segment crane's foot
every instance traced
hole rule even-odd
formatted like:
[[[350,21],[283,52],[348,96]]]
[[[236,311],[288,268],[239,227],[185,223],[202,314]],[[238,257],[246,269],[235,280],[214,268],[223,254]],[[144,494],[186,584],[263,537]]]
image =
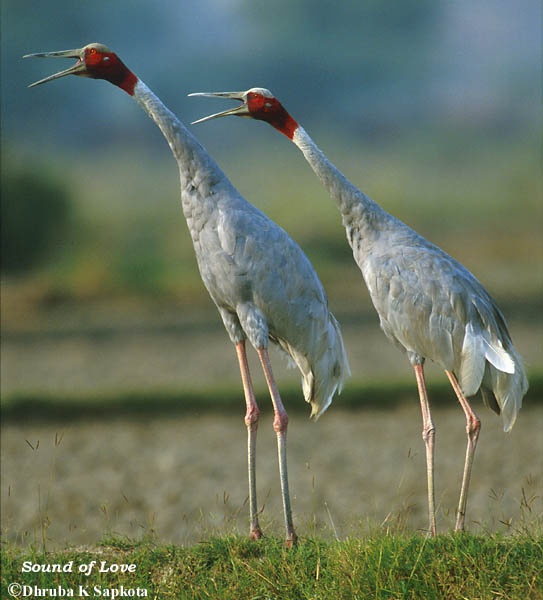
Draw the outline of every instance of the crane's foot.
[[[255,526],[257,527],[252,527],[250,533],[250,539],[253,540],[258,540],[264,537],[262,531],[259,526]]]
[[[436,534],[436,530],[432,530],[431,528],[426,529],[428,530],[424,530],[424,536],[429,539],[432,538],[436,537],[437,533]]]
[[[285,546],[288,548],[292,548],[298,544],[298,537],[294,530],[293,529],[288,532],[285,542]]]
[[[461,514],[462,513],[457,513],[457,515],[454,532],[464,532],[465,530],[465,515]]]

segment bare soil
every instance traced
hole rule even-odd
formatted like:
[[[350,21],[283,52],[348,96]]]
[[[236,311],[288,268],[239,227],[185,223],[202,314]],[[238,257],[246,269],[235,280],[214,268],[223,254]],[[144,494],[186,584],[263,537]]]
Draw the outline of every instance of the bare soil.
[[[164,542],[190,544],[215,534],[247,531],[248,523],[246,459],[246,437],[241,396],[238,416],[197,415],[129,421],[121,420],[53,424],[5,425],[2,429],[2,467],[1,498],[3,537],[22,543],[56,547],[95,544],[108,532],[136,539],[153,532]],[[289,464],[295,521],[300,536],[348,537],[379,527],[423,529],[427,526],[425,466],[418,401],[414,392],[413,403],[392,410],[347,412],[333,407],[315,424],[298,413],[292,415],[289,426]],[[542,516],[543,406],[524,408],[512,433],[503,434],[498,417],[481,408],[483,427],[475,462],[468,506],[467,527],[473,531],[515,531]],[[446,531],[453,527],[465,447],[464,416],[453,400],[450,407],[439,407],[433,412],[437,428],[436,485],[439,530]],[[257,482],[264,529],[275,535],[282,535],[282,518],[275,441],[270,414],[266,414],[260,426],[257,454]]]

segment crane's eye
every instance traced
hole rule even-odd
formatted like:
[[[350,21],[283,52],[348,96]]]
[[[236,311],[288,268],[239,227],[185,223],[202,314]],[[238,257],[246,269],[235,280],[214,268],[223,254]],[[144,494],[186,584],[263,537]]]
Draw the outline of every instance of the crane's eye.
[[[93,47],[87,49],[83,60],[84,60],[86,64],[89,69],[97,69],[104,68],[102,69],[110,68],[111,64],[111,57],[105,54],[98,49]]]

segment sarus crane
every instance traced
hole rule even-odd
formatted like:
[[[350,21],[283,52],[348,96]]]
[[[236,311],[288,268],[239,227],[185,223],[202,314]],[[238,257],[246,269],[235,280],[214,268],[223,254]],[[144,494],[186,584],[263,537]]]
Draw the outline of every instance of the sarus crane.
[[[337,205],[355,261],[361,271],[385,335],[405,353],[414,369],[421,406],[427,467],[427,480],[430,535],[436,535],[434,488],[434,447],[435,429],[431,414],[424,376],[424,361],[429,358],[444,369],[466,417],[467,446],[459,501],[456,514],[455,531],[464,530],[467,498],[474,455],[481,425],[467,398],[480,392],[484,403],[502,417],[503,427],[507,433],[513,426],[529,385],[521,359],[514,347],[503,316],[496,303],[477,279],[456,260],[402,222],[388,213],[350,182],[323,153],[309,136],[268,89],[253,88],[243,92],[196,93],[191,95],[234,99],[242,103],[234,108],[199,119],[196,123],[219,117],[232,115],[265,121],[289,138],[300,150]]]
[[[218,310],[237,353],[246,404],[245,422],[248,430],[248,455],[250,535],[254,540],[261,537],[256,496],[255,459],[256,438],[259,416],[246,354],[245,342],[247,338],[256,350],[262,366],[274,409],[273,427],[277,435],[280,476],[287,545],[295,545],[297,538],[293,524],[287,474],[287,416],[274,377],[268,351],[270,340],[288,355],[301,372],[304,399],[311,404],[311,416],[316,420],[327,408],[350,371],[339,326],[329,309],[324,289],[308,258],[286,232],[255,207],[243,198],[209,154],[181,122],[134,73],[130,71],[116,54],[102,44],[92,43],[80,49],[31,54],[26,57],[76,58],[74,66],[33,83],[33,87],[70,74],[109,81],[129,94],[158,126],[169,144],[179,168],[182,207],[193,243],[201,278]]]

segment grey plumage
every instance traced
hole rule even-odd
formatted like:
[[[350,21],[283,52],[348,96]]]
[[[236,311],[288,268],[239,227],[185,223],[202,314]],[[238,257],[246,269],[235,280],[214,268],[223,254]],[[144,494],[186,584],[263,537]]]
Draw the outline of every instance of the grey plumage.
[[[211,157],[181,122],[122,62],[114,53],[102,44],[90,44],[81,49],[32,55],[77,58],[76,65],[33,84],[37,85],[70,74],[108,80],[131,95],[161,130],[175,157],[179,168],[182,206],[192,240],[201,277],[221,316],[231,340],[235,345],[241,372],[247,407],[249,494],[252,538],[261,537],[256,499],[255,468],[255,449],[259,410],[255,400],[245,350],[246,337],[256,349],[264,371],[274,407],[274,426],[277,436],[282,493],[288,546],[294,544],[297,539],[292,523],[286,461],[286,437],[288,418],[275,384],[267,351],[270,339],[289,355],[302,373],[302,386],[305,399],[312,407],[311,416],[317,418],[324,412],[350,372],[339,325],[329,310],[324,290],[311,264],[299,247],[283,230],[241,196]]]
[[[430,531],[435,535],[436,531],[433,481],[434,429],[424,378],[423,366],[426,359],[431,359],[444,369],[465,414],[468,443],[455,529],[463,529],[472,462],[481,424],[466,399],[480,391],[485,404],[502,416],[504,431],[509,431],[514,424],[528,385],[522,362],[512,343],[503,315],[494,301],[475,277],[457,261],[409,227],[388,213],[351,183],[325,156],[302,127],[293,119],[271,92],[262,88],[253,88],[245,92],[223,92],[192,94],[240,100],[242,105],[195,121],[200,122],[223,116],[234,115],[266,121],[296,144],[337,205],[355,261],[359,267],[380,320],[381,327],[388,338],[407,355],[415,371],[423,417],[423,437],[426,445]]]
[[[355,260],[361,271],[385,335],[406,353],[413,365],[430,358],[445,370],[455,372],[465,396],[473,396],[480,390],[486,404],[501,416],[504,430],[509,431],[513,425],[527,389],[527,380],[521,360],[512,343],[503,315],[495,302],[477,279],[456,260],[412,229],[388,213],[348,181],[315,145],[303,129],[298,126],[293,139],[337,204]]]
[[[528,388],[528,382],[521,359],[514,347],[503,316],[496,303],[476,278],[456,260],[384,210],[347,180],[325,156],[302,128],[297,127],[291,139],[299,148],[338,206],[355,261],[360,269],[385,335],[406,353],[415,371],[423,420],[423,437],[426,449],[429,517],[429,532],[436,536],[434,477],[434,446],[435,430],[425,385],[423,367],[426,358],[434,361],[444,369],[466,416],[467,447],[459,501],[456,516],[455,531],[464,530],[467,500],[473,460],[480,430],[480,421],[466,399],[480,391],[484,403],[501,416],[504,430],[509,431],[514,424]]]
[[[140,80],[135,89],[134,97],[162,130],[178,163],[180,173],[182,206],[192,239],[202,280],[219,311],[231,340],[235,344],[247,337],[255,348],[267,347],[269,339],[287,353],[302,372],[304,397],[312,407],[311,417],[318,418],[330,404],[333,396],[349,372],[348,364],[338,323],[328,308],[325,292],[310,262],[300,248],[285,231],[254,206],[245,200],[202,146],[182,124]]]

